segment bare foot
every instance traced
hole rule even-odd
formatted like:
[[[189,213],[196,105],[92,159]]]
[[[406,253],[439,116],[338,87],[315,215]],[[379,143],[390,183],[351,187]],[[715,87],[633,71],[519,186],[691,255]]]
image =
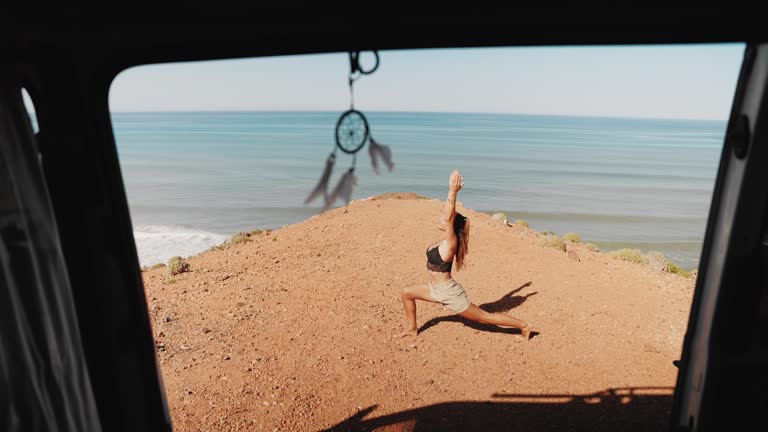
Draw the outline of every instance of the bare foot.
[[[521,335],[520,333],[521,338],[525,340],[529,340],[532,331],[532,327],[531,324],[526,324],[526,326],[520,329],[521,331]]]
[[[413,336],[413,337],[417,336],[419,330],[415,329],[411,329],[413,330],[407,330],[401,333],[394,335],[393,338],[400,338],[408,336]]]

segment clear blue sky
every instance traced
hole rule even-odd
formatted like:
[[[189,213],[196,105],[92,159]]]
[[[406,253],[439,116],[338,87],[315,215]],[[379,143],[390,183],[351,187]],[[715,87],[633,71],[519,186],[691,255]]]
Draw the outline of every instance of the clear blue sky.
[[[356,82],[356,107],[364,111],[484,112],[693,119],[727,119],[744,50],[744,44],[720,44],[715,45],[618,46],[614,47],[539,47],[382,51],[379,71]],[[116,78],[111,90],[110,103],[112,111],[287,110],[345,110],[350,105],[346,80],[349,67],[347,53],[140,66],[125,71]]]

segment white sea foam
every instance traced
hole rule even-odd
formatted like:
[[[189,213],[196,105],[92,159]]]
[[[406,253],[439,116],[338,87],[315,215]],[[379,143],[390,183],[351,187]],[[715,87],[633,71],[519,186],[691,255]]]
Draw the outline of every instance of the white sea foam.
[[[138,252],[140,265],[146,266],[162,262],[167,262],[169,258],[176,256],[189,257],[227,240],[228,236],[206,231],[177,226],[149,225],[139,225],[134,227],[134,235]]]

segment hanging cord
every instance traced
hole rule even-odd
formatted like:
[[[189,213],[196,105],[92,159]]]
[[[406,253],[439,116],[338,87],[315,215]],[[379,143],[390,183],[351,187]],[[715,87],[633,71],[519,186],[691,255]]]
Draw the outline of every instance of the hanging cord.
[[[350,74],[349,77],[350,100],[350,109],[354,109],[354,81],[360,77],[353,78],[352,74]]]
[[[350,109],[354,109],[354,81],[358,79],[361,75],[360,73],[358,60],[359,52],[349,52],[350,62],[350,72],[348,77],[348,81],[350,93]],[[357,74],[357,76],[354,75]]]

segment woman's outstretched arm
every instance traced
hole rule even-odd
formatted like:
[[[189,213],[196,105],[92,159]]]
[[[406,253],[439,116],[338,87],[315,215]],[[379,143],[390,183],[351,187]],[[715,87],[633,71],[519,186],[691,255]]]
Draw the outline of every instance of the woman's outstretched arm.
[[[444,223],[446,223],[448,231],[452,231],[453,221],[455,217],[455,208],[457,195],[464,185],[462,177],[458,171],[454,170],[451,175],[449,182],[449,191],[447,201],[444,212],[443,219]]]

